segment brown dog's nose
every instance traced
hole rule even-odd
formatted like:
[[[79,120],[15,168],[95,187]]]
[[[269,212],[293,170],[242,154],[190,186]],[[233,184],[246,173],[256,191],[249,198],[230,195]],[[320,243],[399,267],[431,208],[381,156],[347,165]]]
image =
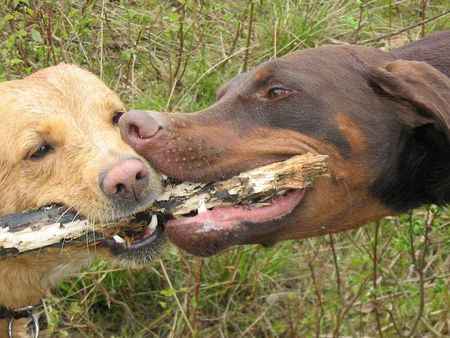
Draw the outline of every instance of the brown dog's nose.
[[[121,136],[127,143],[134,147],[139,148],[139,146],[144,144],[149,139],[155,136],[159,131],[162,127],[157,120],[152,117],[145,111],[134,110],[128,112],[121,117],[119,121],[119,124]]]
[[[147,168],[142,161],[135,159],[130,159],[121,162],[116,165],[106,173],[100,181],[100,185],[103,192],[108,196],[113,199],[132,197],[137,198],[142,191],[148,186],[148,177],[149,173]]]

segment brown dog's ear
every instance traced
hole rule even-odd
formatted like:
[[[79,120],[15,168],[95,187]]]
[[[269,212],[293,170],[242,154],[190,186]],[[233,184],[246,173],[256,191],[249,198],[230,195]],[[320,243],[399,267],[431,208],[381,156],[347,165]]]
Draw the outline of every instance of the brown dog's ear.
[[[445,75],[433,67],[423,62],[398,60],[388,64],[383,68],[377,68],[371,71],[371,79],[384,91],[393,97],[409,102],[417,108],[418,116],[413,120],[420,120],[424,122],[432,123],[446,135],[448,141],[450,142],[450,79]]]

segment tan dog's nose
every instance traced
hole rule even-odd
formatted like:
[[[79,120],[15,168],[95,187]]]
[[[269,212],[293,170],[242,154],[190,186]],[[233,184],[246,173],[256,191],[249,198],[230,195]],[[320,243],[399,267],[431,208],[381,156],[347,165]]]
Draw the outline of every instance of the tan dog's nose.
[[[113,199],[122,198],[133,197],[137,199],[142,191],[148,186],[148,178],[149,172],[143,162],[137,159],[130,159],[121,162],[116,165],[105,174],[101,180],[100,183],[101,188],[106,195]]]
[[[121,117],[119,121],[119,125],[122,138],[129,144],[133,147],[137,149],[147,144],[150,139],[157,135],[162,128],[161,124],[147,112],[137,110],[133,110],[128,112]]]

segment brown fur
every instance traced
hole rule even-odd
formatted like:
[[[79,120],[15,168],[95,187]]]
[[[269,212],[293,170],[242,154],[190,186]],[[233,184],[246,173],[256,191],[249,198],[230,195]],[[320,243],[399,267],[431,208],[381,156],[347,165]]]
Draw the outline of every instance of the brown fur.
[[[92,74],[75,66],[62,64],[38,72],[24,79],[0,84],[0,112],[2,120],[0,127],[0,150],[0,185],[2,189],[0,196],[0,216],[54,203],[66,205],[86,216],[94,222],[107,221],[141,210],[144,205],[137,203],[130,208],[114,204],[100,189],[99,180],[103,172],[122,160],[130,158],[138,158],[137,154],[121,140],[117,127],[112,122],[113,114],[125,110],[119,98]],[[97,255],[109,257],[111,252],[105,248],[83,248],[53,249],[45,250],[37,254],[26,255],[15,258],[0,259],[0,306],[14,309],[38,303],[56,283],[70,273],[78,271]],[[158,175],[148,167],[150,173],[147,193],[153,196],[161,189]],[[29,157],[41,144],[51,144],[54,150],[42,159],[34,160]],[[0,321],[0,337],[6,334],[5,321]]]
[[[353,45],[326,46],[297,51],[259,65],[255,69],[239,75],[218,90],[218,101],[204,110],[189,114],[164,114],[156,112],[131,111],[121,119],[121,131],[124,138],[156,168],[167,176],[183,180],[206,182],[229,177],[254,167],[307,152],[326,154],[330,157],[329,176],[319,178],[297,206],[287,215],[259,223],[243,218],[211,231],[197,231],[202,226],[191,219],[191,223],[180,226],[166,226],[166,232],[173,242],[192,253],[199,255],[210,255],[237,244],[259,243],[269,245],[279,240],[310,237],[351,229],[387,215],[397,214],[427,203],[444,204],[450,202],[450,113],[448,102],[450,98],[450,31],[436,34],[397,50],[385,52],[375,48]],[[138,137],[140,128],[154,131],[150,137]]]

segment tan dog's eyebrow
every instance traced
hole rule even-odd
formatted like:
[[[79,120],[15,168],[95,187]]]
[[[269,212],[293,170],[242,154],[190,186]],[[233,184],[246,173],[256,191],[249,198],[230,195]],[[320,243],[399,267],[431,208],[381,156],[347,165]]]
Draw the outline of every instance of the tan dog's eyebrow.
[[[48,120],[48,119],[35,124],[27,123],[15,126],[8,139],[8,144],[14,144],[17,152],[15,155],[16,160],[20,160],[27,156],[28,153],[38,146],[44,143],[49,143],[53,145],[59,145],[63,142],[65,129],[62,122],[57,119]]]
[[[9,144],[14,144],[14,151],[10,151],[10,160],[17,162],[22,160],[28,156],[30,152],[45,141],[41,134],[36,131],[32,131],[28,130],[26,131],[16,130],[9,138]]]

